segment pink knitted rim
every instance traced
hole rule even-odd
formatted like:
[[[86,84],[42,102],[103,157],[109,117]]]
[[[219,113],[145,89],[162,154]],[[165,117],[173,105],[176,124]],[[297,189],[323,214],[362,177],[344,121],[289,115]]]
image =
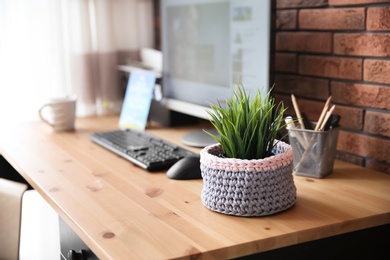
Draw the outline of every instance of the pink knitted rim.
[[[275,170],[280,167],[288,165],[292,161],[293,153],[292,147],[288,144],[282,141],[278,141],[277,145],[275,147],[275,155],[262,159],[253,159],[249,160],[245,159],[227,158],[222,158],[217,155],[222,152],[222,149],[220,143],[207,146],[201,150],[200,155],[200,162],[210,168],[218,170],[232,171],[236,172],[249,171],[253,171],[255,168],[258,172],[262,171]]]

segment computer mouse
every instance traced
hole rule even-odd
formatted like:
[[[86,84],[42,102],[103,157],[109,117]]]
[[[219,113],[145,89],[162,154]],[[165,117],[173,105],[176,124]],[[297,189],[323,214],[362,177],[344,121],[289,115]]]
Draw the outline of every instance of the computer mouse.
[[[169,168],[166,174],[168,178],[172,179],[181,180],[200,179],[202,178],[200,168],[200,157],[198,156],[188,156],[183,158],[177,162]]]

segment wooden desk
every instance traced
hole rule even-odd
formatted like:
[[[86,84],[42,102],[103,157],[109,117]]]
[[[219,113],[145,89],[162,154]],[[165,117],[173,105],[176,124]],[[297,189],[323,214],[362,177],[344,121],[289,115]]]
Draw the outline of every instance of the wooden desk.
[[[28,123],[24,125],[0,130],[0,152],[10,163],[47,201],[101,259],[157,259],[198,257],[204,259],[215,258],[219,259],[237,257],[344,233],[390,223],[390,176],[343,162],[337,161],[333,173],[325,179],[314,179],[298,176],[294,176],[297,189],[297,204],[287,211],[272,216],[252,218],[235,217],[214,213],[203,206],[200,199],[202,180],[180,181],[168,179],[164,172],[152,173],[146,172],[90,141],[87,136],[94,131],[116,129],[118,117],[77,119],[75,132],[65,133],[55,133],[48,125],[38,122]],[[179,138],[190,129],[185,127],[170,129],[159,127],[151,127],[149,132],[179,144]]]

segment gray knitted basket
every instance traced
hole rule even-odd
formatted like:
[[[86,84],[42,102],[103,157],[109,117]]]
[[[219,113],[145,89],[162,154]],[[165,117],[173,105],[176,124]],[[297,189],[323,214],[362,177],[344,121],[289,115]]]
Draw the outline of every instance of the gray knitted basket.
[[[201,152],[201,170],[204,183],[201,196],[202,203],[209,209],[213,211],[230,215],[241,216],[262,216],[274,214],[287,209],[294,205],[296,200],[296,189],[293,178],[293,151],[289,144],[279,141],[273,151],[275,155],[264,159],[254,160],[245,160],[230,158],[223,158],[219,156],[222,152],[221,144],[216,144],[205,147]]]

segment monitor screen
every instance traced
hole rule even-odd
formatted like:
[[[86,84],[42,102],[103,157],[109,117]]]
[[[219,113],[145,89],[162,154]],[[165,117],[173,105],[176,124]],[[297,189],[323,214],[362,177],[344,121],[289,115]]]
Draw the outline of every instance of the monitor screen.
[[[163,73],[162,82],[164,103],[169,109],[201,118],[208,119],[207,109],[210,103],[224,103],[227,97],[231,97],[235,84],[242,84],[248,92],[252,93],[259,89],[266,93],[269,89],[270,57],[270,30],[271,8],[270,0],[161,0],[161,35],[163,62]]]

